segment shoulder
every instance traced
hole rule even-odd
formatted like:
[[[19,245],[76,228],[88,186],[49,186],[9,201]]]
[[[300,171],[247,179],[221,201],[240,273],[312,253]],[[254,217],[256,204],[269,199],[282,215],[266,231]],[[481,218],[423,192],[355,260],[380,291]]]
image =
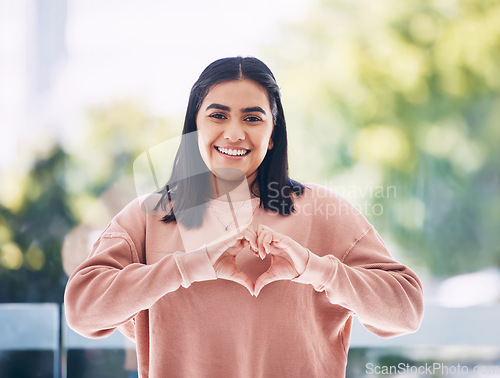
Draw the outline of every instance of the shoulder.
[[[308,216],[312,216],[319,223],[323,223],[329,227],[348,229],[356,233],[361,233],[373,227],[372,226],[358,208],[355,206],[343,196],[331,188],[316,183],[308,182],[302,183],[306,188],[301,196],[296,198],[295,202],[297,215]]]
[[[143,214],[142,207],[143,204],[145,200],[145,196],[141,196],[136,198],[131,201],[125,206],[122,209],[115,217],[115,219],[123,219],[131,217],[139,217]]]
[[[339,206],[338,210],[348,210],[354,213],[359,213],[359,210],[350,202],[343,196],[331,188],[326,186],[311,182],[304,182],[305,189],[300,197],[296,197],[302,200],[302,202],[318,204],[318,205],[322,204],[326,205],[326,204]]]
[[[122,209],[111,221],[104,233],[116,233],[122,232],[131,235],[137,233],[142,233],[147,223],[147,218],[150,214],[149,208],[150,210],[152,199],[151,195],[143,195],[132,200],[125,206]]]
[[[148,225],[152,222],[148,219],[152,216],[148,212],[150,207],[149,205],[153,198],[150,194],[135,198],[129,202],[110,222],[97,241],[94,247],[98,246],[99,250],[119,245],[119,243],[126,242],[132,251],[133,256],[132,261],[145,262],[143,250],[145,243]]]
[[[329,246],[330,252],[342,260],[363,240],[363,246],[375,246],[376,249],[385,250],[384,243],[372,225],[357,207],[336,191],[328,187],[314,183],[305,182],[303,183],[308,189],[295,201],[296,207],[296,214],[302,227],[309,223],[309,231],[313,241],[310,247],[317,251],[325,250],[323,246]]]
[[[116,217],[121,219],[130,217],[135,218],[145,218],[152,215],[155,216],[164,216],[167,212],[160,206],[162,202],[163,198],[162,193],[158,193],[154,192],[156,193],[146,194],[138,197],[131,201],[118,213]]]

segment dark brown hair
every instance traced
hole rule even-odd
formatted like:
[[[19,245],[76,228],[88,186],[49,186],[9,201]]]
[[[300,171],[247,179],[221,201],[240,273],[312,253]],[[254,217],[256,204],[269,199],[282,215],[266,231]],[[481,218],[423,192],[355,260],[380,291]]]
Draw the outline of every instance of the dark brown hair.
[[[189,134],[197,131],[196,119],[203,100],[213,86],[220,83],[245,78],[255,81],[267,91],[272,112],[274,127],[272,138],[273,148],[268,151],[257,171],[256,179],[251,183],[250,188],[253,194],[260,196],[260,206],[285,216],[291,214],[294,210],[292,193],[300,197],[306,187],[300,182],[290,179],[288,175],[288,161],[286,124],[282,106],[280,90],[270,69],[259,59],[252,57],[231,57],[217,60],[209,65],[202,73],[191,89],[180,145],[175,158],[171,176],[164,187],[160,192],[162,196],[156,207],[161,207],[169,212],[162,220],[167,223],[175,221],[180,222],[188,228],[195,228],[202,225],[205,208],[202,204],[208,203],[208,193],[202,189],[207,188],[213,174],[207,168],[204,172],[200,172],[199,167],[206,167],[200,154],[197,138],[184,137]]]

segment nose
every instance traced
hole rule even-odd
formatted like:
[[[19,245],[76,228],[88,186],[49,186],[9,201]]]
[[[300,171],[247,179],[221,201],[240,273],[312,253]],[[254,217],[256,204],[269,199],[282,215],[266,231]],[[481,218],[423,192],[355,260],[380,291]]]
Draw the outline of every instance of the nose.
[[[233,122],[228,122],[224,130],[224,134],[223,135],[226,140],[233,142],[235,142],[239,140],[244,140],[245,138],[245,131],[243,125],[236,121],[231,121]]]

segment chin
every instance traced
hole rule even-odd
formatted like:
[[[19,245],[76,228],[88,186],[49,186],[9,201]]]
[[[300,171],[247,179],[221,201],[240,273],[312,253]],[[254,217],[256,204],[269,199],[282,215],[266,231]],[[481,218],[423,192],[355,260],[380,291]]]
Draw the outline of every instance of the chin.
[[[235,168],[215,168],[213,173],[214,173],[217,178],[229,181],[236,181],[240,182],[247,178],[246,177],[245,172],[239,169]]]

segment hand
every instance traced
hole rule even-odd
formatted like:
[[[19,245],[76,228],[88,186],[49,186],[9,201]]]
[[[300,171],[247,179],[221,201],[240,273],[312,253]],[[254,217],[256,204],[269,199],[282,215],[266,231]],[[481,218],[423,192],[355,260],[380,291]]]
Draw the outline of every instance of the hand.
[[[304,272],[308,261],[309,254],[308,250],[291,238],[285,235],[279,233],[269,227],[261,224],[258,228],[257,233],[257,240],[258,250],[254,253],[262,258],[267,254],[271,254],[271,265],[268,270],[261,275],[255,283],[254,290],[254,295],[257,297],[263,287],[269,283],[279,280],[290,280],[297,277]]]
[[[236,255],[243,250],[246,246],[250,245],[251,249],[257,250],[257,243],[256,245],[257,235],[253,229],[249,227],[240,232],[233,232],[229,235],[224,235],[224,237],[220,238],[206,246],[207,254],[214,268],[217,277],[233,281],[242,285],[248,289],[251,295],[254,295],[254,282],[244,273],[240,271],[236,264]]]

